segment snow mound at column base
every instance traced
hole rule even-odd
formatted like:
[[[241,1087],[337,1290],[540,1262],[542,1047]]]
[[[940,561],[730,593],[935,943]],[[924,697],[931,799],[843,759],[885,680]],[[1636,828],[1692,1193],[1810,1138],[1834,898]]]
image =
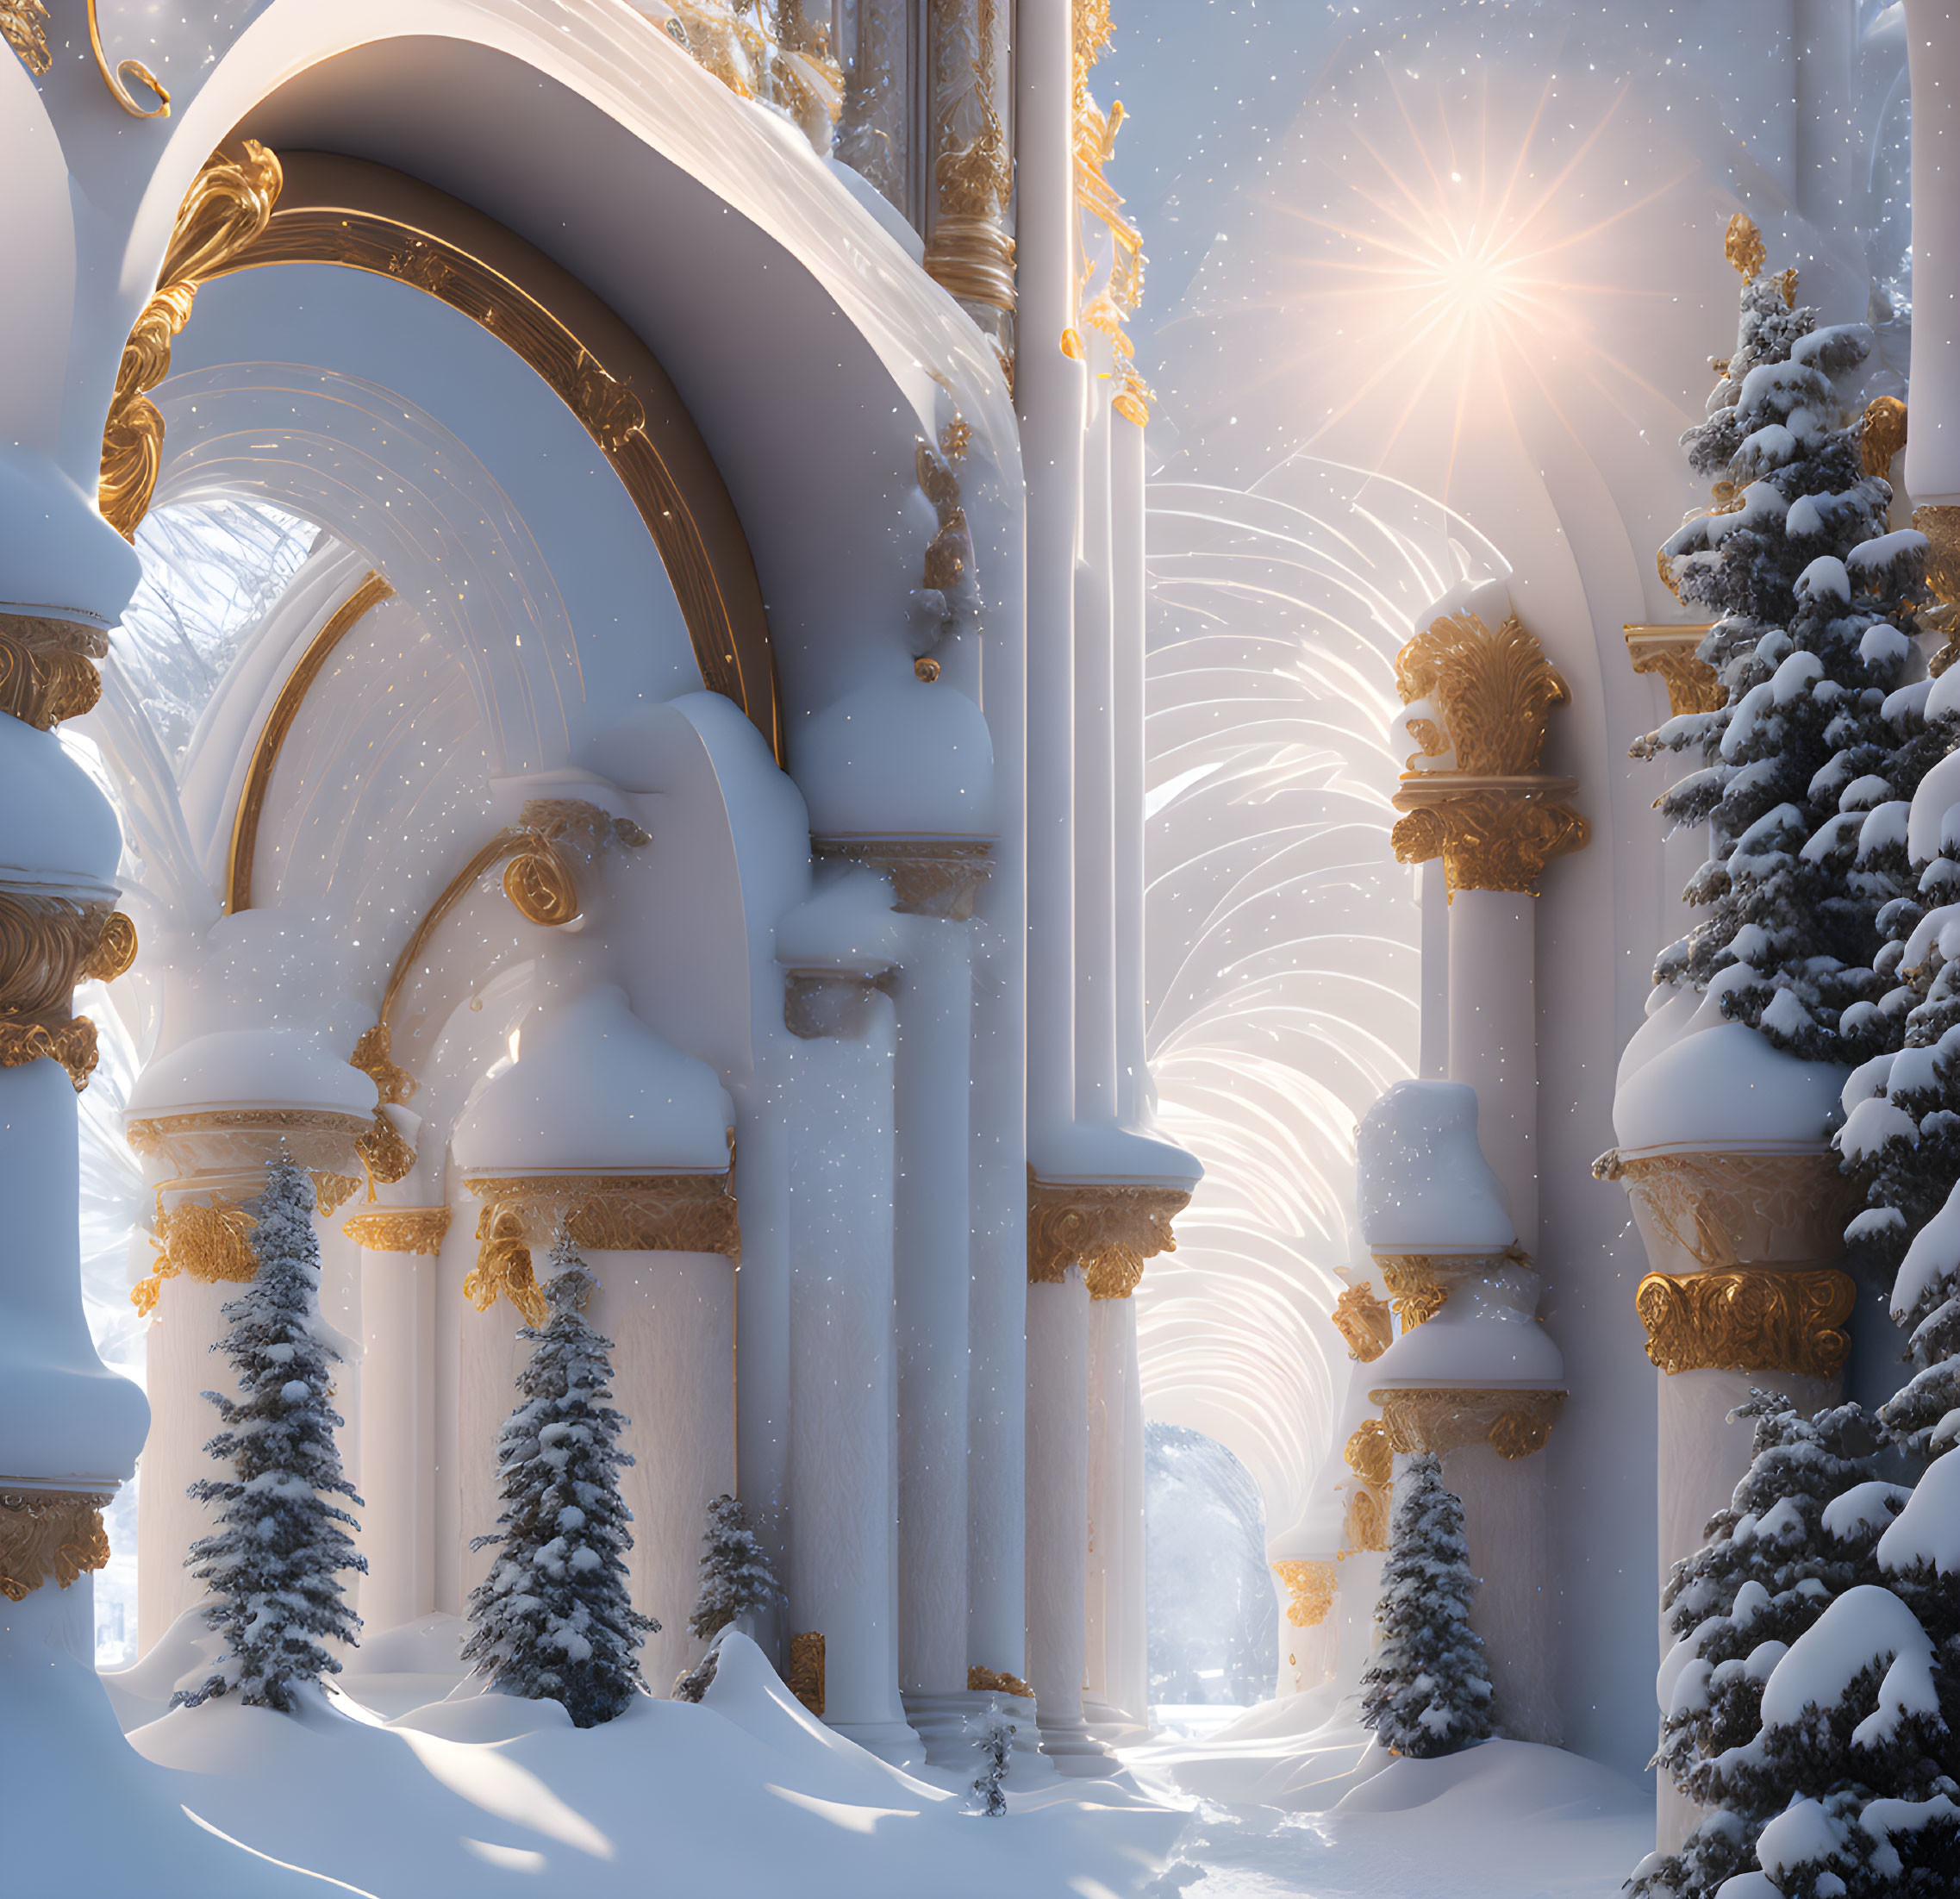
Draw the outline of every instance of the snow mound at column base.
[[[259,1852],[384,1899],[575,1891],[584,1899],[659,1891],[754,1899],[956,1899],[1135,1893],[1168,1852],[1184,1817],[1107,1783],[1064,1783],[1011,1799],[1004,1821],[970,1816],[961,1798],[890,1767],[815,1721],[786,1691],[752,1641],[730,1634],[708,1696],[700,1706],[647,1699],[611,1724],[576,1731],[557,1704],[463,1694],[388,1721],[340,1693],[313,1696],[293,1717],[222,1701],[170,1714],[131,1734],[131,1746],[167,1773],[168,1794],[203,1821]],[[170,1895],[167,1877],[147,1890]]]
[[[1643,1785],[1560,1749],[1495,1739],[1435,1761],[1392,1758],[1343,1714],[1305,1733],[1286,1722],[1286,1702],[1263,1704],[1208,1743],[1129,1750],[1123,1758],[1145,1789],[1201,1796],[1170,1866],[1144,1890],[1148,1899],[1175,1899],[1204,1871],[1203,1893],[1345,1899],[1444,1894],[1459,1899],[1616,1899],[1627,1869],[1650,1849],[1653,1826],[1651,1796]]]

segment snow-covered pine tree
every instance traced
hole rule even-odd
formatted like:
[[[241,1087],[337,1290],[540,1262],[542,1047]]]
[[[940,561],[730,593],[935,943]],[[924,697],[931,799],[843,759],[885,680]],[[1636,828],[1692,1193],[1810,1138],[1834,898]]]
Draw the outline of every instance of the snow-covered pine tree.
[[[1716,512],[1691,518],[1661,549],[1661,572],[1680,599],[1720,615],[1700,648],[1728,690],[1717,711],[1680,715],[1635,745],[1634,756],[1699,751],[1705,764],[1670,789],[1660,807],[1675,826],[1711,824],[1712,854],[1683,895],[1707,912],[1656,961],[1656,981],[1717,990],[1723,1010],[1805,1059],[1843,1059],[1839,1018],[1850,1004],[1876,999],[1877,910],[1897,892],[1882,869],[1860,862],[1860,849],[1903,830],[1895,810],[1873,819],[1876,807],[1897,800],[1877,769],[1896,747],[1882,708],[1916,656],[1911,640],[1885,618],[1921,584],[1926,545],[1919,535],[1886,536],[1889,484],[1863,472],[1857,420],[1847,416],[1834,384],[1869,354],[1872,334],[1863,324],[1817,328],[1813,309],[1794,307],[1795,272],[1765,276],[1760,236],[1739,213],[1730,231],[1729,254],[1745,277],[1737,345],[1709,398],[1707,418],[1682,435],[1692,468],[1715,479]]]
[[[780,1598],[781,1590],[758,1533],[749,1525],[743,1503],[733,1496],[724,1494],[710,1500],[700,1565],[700,1591],[688,1626],[696,1639],[711,1641],[740,1616],[771,1605]]]
[[[639,1659],[641,1645],[660,1625],[631,1607],[624,1556],[633,1545],[617,1472],[634,1460],[616,1447],[626,1419],[611,1406],[610,1342],[586,1323],[583,1309],[596,1283],[562,1231],[553,1248],[544,1295],[551,1313],[546,1326],[520,1330],[534,1348],[517,1380],[522,1400],[503,1425],[499,1439],[500,1531],[476,1540],[472,1546],[499,1546],[497,1559],[468,1600],[470,1634],[461,1654],[496,1690],[528,1698],[559,1700],[578,1727],[615,1719],[646,1690]]]
[[[1002,1709],[997,1700],[990,1700],[986,1708],[965,1718],[964,1731],[977,1757],[977,1771],[971,1788],[981,1815],[1003,1818],[1008,1813],[1005,1787],[1017,1724]]]
[[[1363,1678],[1363,1723],[1374,1730],[1380,1742],[1399,1754],[1426,1758],[1453,1753],[1491,1734],[1491,1686],[1483,1671],[1482,1640],[1469,1626],[1469,1609],[1479,1583],[1470,1572],[1462,1502],[1442,1483],[1440,1459],[1431,1454],[1412,1457],[1396,1480],[1389,1550],[1376,1616],[1380,1641]]]
[[[320,1253],[311,1220],[316,1196],[309,1176],[281,1155],[252,1208],[256,1274],[244,1291],[221,1309],[230,1329],[218,1345],[238,1373],[239,1397],[208,1393],[225,1427],[205,1450],[231,1466],[230,1476],[201,1479],[189,1488],[192,1499],[217,1505],[219,1528],[193,1543],[187,1562],[213,1595],[205,1620],[225,1640],[226,1659],[200,1687],[175,1695],[172,1704],[191,1705],[235,1692],[245,1703],[292,1712],[300,1691],[342,1668],[328,1642],[355,1643],[361,1623],[345,1602],[339,1573],[368,1566],[346,1533],[357,1521],[334,1498],[361,1505],[343,1471],[334,1434],[343,1421],[330,1406],[332,1367],[340,1359],[318,1321]]]
[[[1716,1808],[1674,1854],[1651,1856],[1636,1869],[1631,1883],[1636,1899],[1712,1899],[1724,1881],[1753,1868],[1757,1835],[1801,1786],[1788,1759],[1777,1770],[1784,1777],[1737,1776],[1734,1767],[1761,1732],[1767,1683],[1782,1658],[1845,1591],[1879,1580],[1876,1546],[1910,1493],[1875,1475],[1882,1434],[1874,1419],[1855,1404],[1803,1417],[1785,1396],[1758,1392],[1731,1417],[1754,1421],[1752,1461],[1727,1507],[1710,1521],[1704,1546],[1676,1565],[1662,1599],[1667,1625],[1677,1639],[1660,1672],[1665,1713],[1657,1762],[1686,1796]]]

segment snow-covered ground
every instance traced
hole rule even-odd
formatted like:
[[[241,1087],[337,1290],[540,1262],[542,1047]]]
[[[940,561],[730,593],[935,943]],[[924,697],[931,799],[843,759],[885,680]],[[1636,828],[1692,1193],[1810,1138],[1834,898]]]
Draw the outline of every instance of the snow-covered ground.
[[[582,1899],[655,1891],[690,1899],[1608,1899],[1651,1840],[1646,1791],[1574,1756],[1499,1740],[1439,1762],[1392,1761],[1314,1696],[1252,1709],[1220,1726],[1209,1708],[1126,1754],[1127,1772],[1109,1782],[1054,1781],[1013,1793],[1004,1822],[977,1818],[950,1775],[921,1778],[893,1769],[827,1730],[789,1695],[754,1646],[734,1635],[702,1706],[650,1699],[606,1727],[577,1731],[558,1705],[459,1688],[453,1619],[386,1634],[359,1652],[361,1668],[294,1717],[224,1702],[166,1712],[174,1681],[203,1678],[210,1640],[188,1617],[136,1668],[103,1677],[135,1750],[169,1775],[171,1796],[207,1826],[259,1855],[379,1899],[578,1892]]]

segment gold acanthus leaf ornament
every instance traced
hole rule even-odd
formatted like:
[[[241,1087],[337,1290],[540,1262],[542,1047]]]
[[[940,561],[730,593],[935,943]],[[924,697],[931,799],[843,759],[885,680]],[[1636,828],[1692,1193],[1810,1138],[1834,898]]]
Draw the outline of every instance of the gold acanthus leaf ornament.
[[[87,713],[98,703],[102,688],[97,663],[108,655],[108,634],[95,627],[50,617],[0,614],[0,711],[47,732],[61,721]]]
[[[1551,709],[1570,703],[1570,689],[1538,641],[1512,614],[1494,632],[1473,612],[1441,615],[1405,644],[1396,659],[1396,684],[1406,706],[1428,708],[1428,716],[1408,721],[1420,749],[1407,761],[1412,771],[1423,769],[1423,760],[1454,753],[1453,769],[1460,773],[1504,778],[1537,773]]]
[[[1399,862],[1415,863],[1443,859],[1448,898],[1466,889],[1536,896],[1545,867],[1554,858],[1583,849],[1591,837],[1588,821],[1557,800],[1573,783],[1569,780],[1518,781],[1495,787],[1463,781],[1454,773],[1436,772],[1406,776],[1393,801],[1405,814],[1392,828],[1391,843]]]
[[[514,1209],[485,1205],[479,1215],[478,1232],[478,1252],[476,1265],[465,1279],[462,1290],[479,1312],[490,1312],[501,1295],[508,1297],[530,1327],[541,1327],[548,1320],[548,1308],[534,1275],[531,1251],[523,1236],[521,1222]]]
[[[996,1671],[980,1665],[969,1665],[966,1686],[969,1691],[1008,1695],[1027,1700],[1033,1700],[1033,1690],[1027,1682],[1021,1677],[1004,1671]]]
[[[1331,1315],[1332,1321],[1347,1344],[1351,1358],[1363,1363],[1372,1362],[1393,1342],[1394,1325],[1391,1309],[1366,1284],[1347,1287],[1339,1297]]]
[[[103,1497],[79,1491],[0,1489],[0,1593],[18,1604],[51,1577],[65,1590],[84,1573],[105,1568],[111,1553],[102,1516]]]
[[[41,78],[50,71],[52,63],[47,33],[49,15],[42,0],[0,0],[0,35],[33,75]]]
[[[1623,630],[1632,669],[1636,674],[1657,675],[1667,688],[1671,716],[1718,710],[1726,703],[1727,690],[1718,673],[1698,656],[1698,649],[1713,623],[1682,625],[1625,624]]]
[[[153,1239],[159,1250],[150,1273],[131,1290],[131,1300],[139,1313],[147,1317],[155,1310],[164,1280],[181,1274],[204,1283],[250,1283],[256,1275],[257,1260],[251,1239],[257,1221],[247,1207],[221,1192],[212,1191],[202,1203],[188,1199],[173,1209],[165,1209],[159,1191]]]
[[[98,1059],[97,1032],[91,1020],[78,1016],[63,1023],[22,1022],[0,1019],[0,1068],[20,1066],[44,1059],[54,1059],[66,1070],[77,1093],[84,1092]]]
[[[1071,1266],[1083,1269],[1092,1299],[1128,1297],[1139,1284],[1146,1259],[1177,1249],[1171,1220],[1189,1202],[1189,1190],[1140,1184],[1047,1184],[1029,1177],[1028,1269],[1030,1284],[1062,1284]]]
[[[353,1215],[342,1223],[344,1235],[368,1251],[428,1256],[439,1253],[452,1218],[452,1209],[446,1206],[421,1208],[371,1208]]]
[[[1738,211],[1731,216],[1725,236],[1725,257],[1745,280],[1753,280],[1762,271],[1766,257],[1766,247],[1758,227],[1745,212]]]
[[[1386,1491],[1392,1479],[1394,1453],[1382,1418],[1368,1419],[1351,1434],[1345,1448],[1344,1458],[1350,1469],[1371,1487]]]
[[[172,342],[190,315],[198,288],[266,230],[283,183],[280,162],[265,147],[248,138],[235,158],[221,150],[206,160],[181,206],[155,292],[138,318],[123,351],[103,435],[98,503],[103,517],[130,540],[147,513],[161,468],[164,421],[148,393],[169,373]]]
[[[1868,477],[1888,478],[1893,459],[1907,446],[1908,405],[1894,396],[1875,397],[1865,408],[1858,428],[1862,472]]]
[[[1847,1272],[1833,1268],[1720,1271],[1678,1275],[1654,1272],[1644,1277],[1636,1291],[1636,1309],[1648,1334],[1647,1353],[1655,1365],[1671,1375],[1707,1369],[1793,1372],[1827,1381],[1839,1376],[1851,1346],[1843,1327],[1856,1304],[1856,1283]]]
[[[1280,1559],[1270,1565],[1288,1590],[1289,1599],[1286,1611],[1289,1625],[1299,1628],[1315,1627],[1325,1621],[1333,1607],[1335,1596],[1338,1572],[1335,1563],[1314,1559]]]

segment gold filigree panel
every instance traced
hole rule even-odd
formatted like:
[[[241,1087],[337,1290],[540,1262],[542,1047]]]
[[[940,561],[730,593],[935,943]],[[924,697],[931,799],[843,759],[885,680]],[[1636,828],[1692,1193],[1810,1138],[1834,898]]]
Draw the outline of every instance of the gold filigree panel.
[[[1856,1284],[1849,1274],[1838,1269],[1739,1270],[1675,1275],[1653,1271],[1641,1280],[1635,1305],[1648,1334],[1646,1351],[1654,1365],[1670,1374],[1707,1369],[1793,1372],[1827,1380],[1840,1375],[1851,1345],[1843,1327],[1856,1305]]]
[[[1432,1388],[1407,1390],[1393,1389],[1370,1392],[1370,1401],[1381,1405],[1388,1440],[1395,1454],[1443,1454],[1478,1441],[1487,1441],[1504,1459],[1516,1461],[1542,1449],[1568,1395],[1564,1391]]]
[[[0,1594],[19,1603],[51,1577],[65,1590],[83,1574],[106,1567],[111,1554],[102,1517],[102,1496],[71,1491],[0,1489]]]
[[[1092,1298],[1128,1297],[1140,1283],[1146,1259],[1177,1249],[1171,1220],[1189,1202],[1189,1190],[1154,1186],[1046,1184],[1030,1175],[1028,1223],[1028,1270],[1030,1284],[1061,1284],[1071,1265],[1083,1268]]]
[[[1312,1559],[1282,1559],[1270,1565],[1289,1591],[1289,1599],[1286,1613],[1289,1624],[1300,1629],[1320,1625],[1331,1611],[1335,1596],[1338,1572],[1335,1563]]]
[[[810,1714],[821,1719],[824,1715],[826,1702],[826,1646],[824,1635],[819,1632],[799,1632],[791,1634],[788,1688]]]
[[[1545,866],[1553,858],[1584,848],[1590,836],[1588,821],[1557,800],[1574,788],[1574,781],[1564,779],[1520,780],[1495,784],[1453,773],[1433,772],[1405,776],[1392,802],[1405,815],[1395,825],[1390,840],[1399,862],[1414,863],[1442,858],[1449,897],[1464,890],[1491,890],[1535,896]]]
[[[1008,1695],[1028,1700],[1033,1700],[1033,1690],[1024,1679],[1010,1673],[993,1670],[979,1665],[970,1665],[966,1685],[969,1691]]]
[[[1658,1240],[1704,1269],[1726,1269],[1746,1265],[1823,1263],[1841,1252],[1841,1231],[1858,1192],[1828,1153],[1770,1153],[1691,1152],[1624,1157],[1615,1149],[1595,1162],[1595,1178],[1624,1182],[1637,1215]]]
[[[452,1209],[445,1206],[420,1208],[370,1208],[353,1215],[343,1222],[342,1234],[366,1250],[430,1256],[439,1253],[452,1218]]]

